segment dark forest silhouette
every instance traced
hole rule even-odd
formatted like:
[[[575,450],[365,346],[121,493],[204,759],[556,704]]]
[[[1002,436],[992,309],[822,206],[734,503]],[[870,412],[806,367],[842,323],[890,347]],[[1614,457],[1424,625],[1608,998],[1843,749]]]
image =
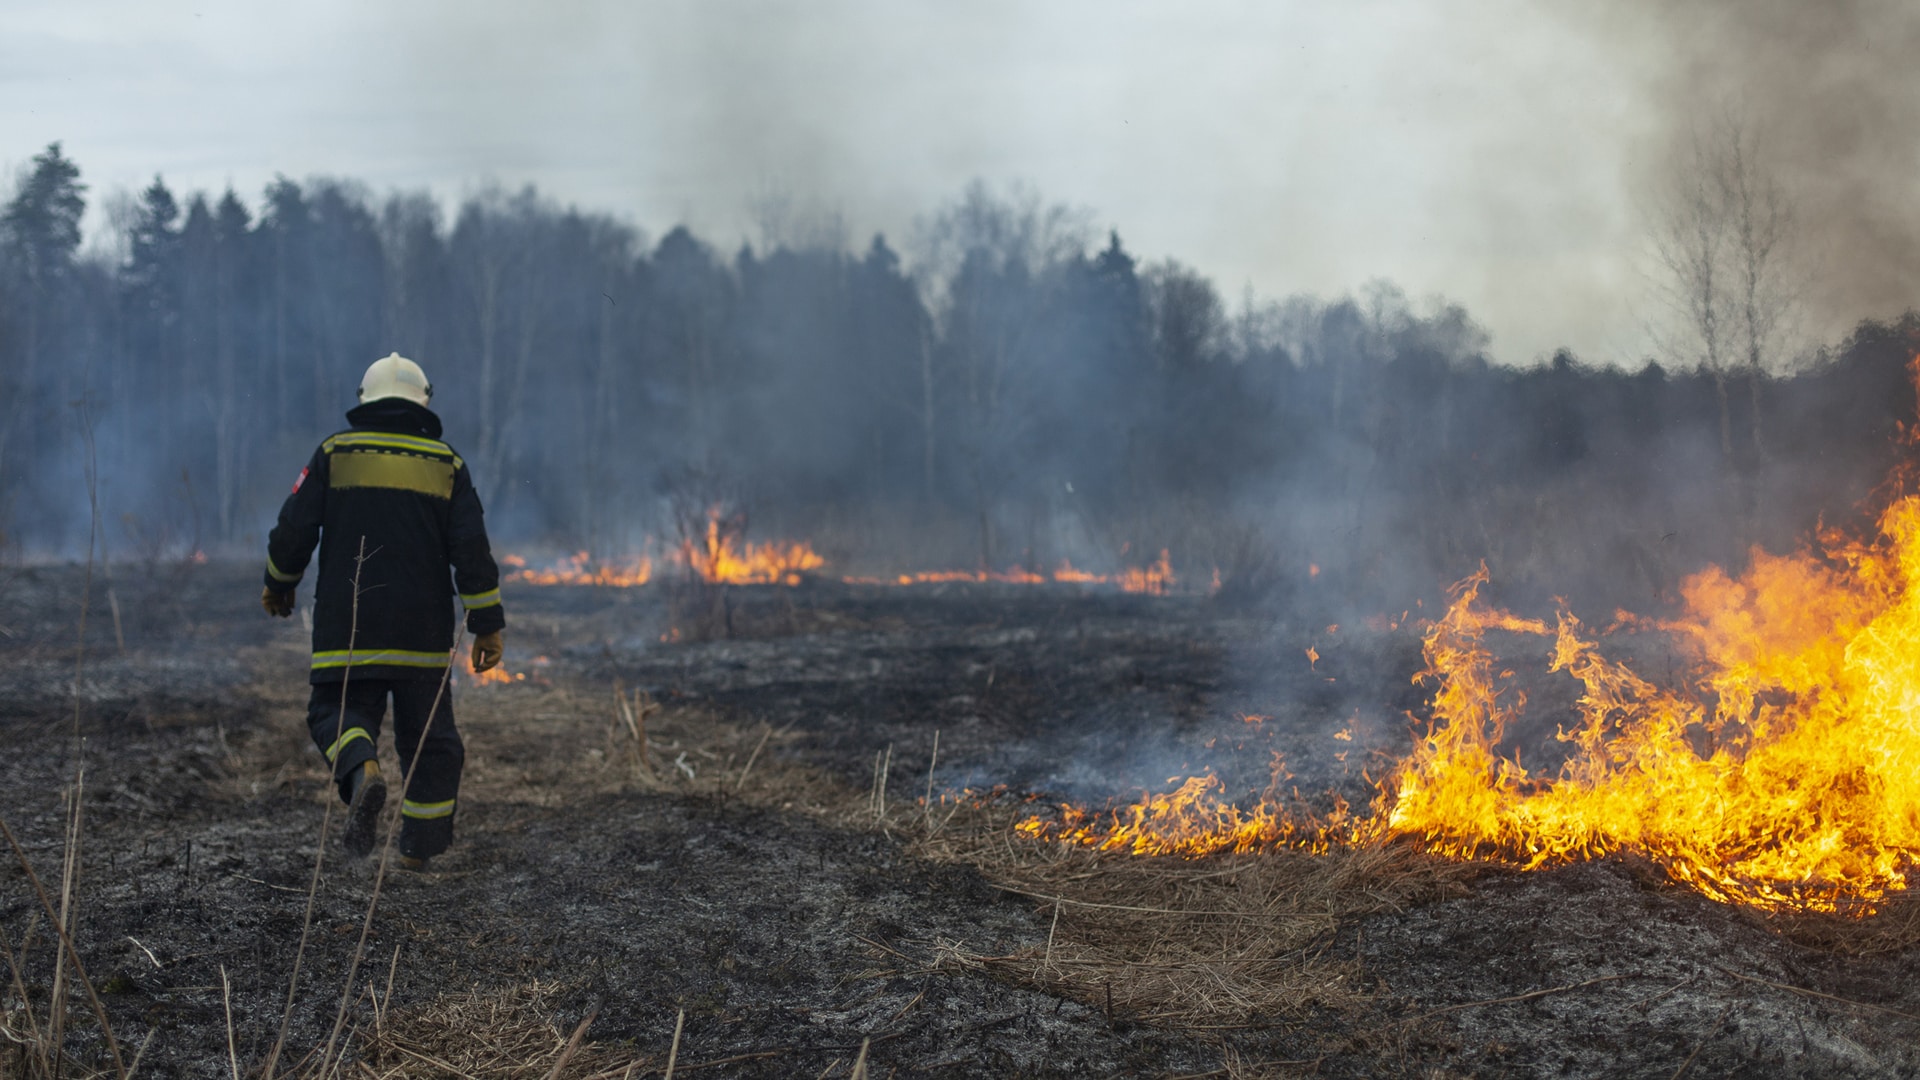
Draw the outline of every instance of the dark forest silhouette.
[[[85,185],[56,143],[21,174],[0,226],[0,527],[16,555],[81,551],[88,531],[83,442],[90,428],[97,447],[105,543],[120,558],[257,545],[283,492],[318,437],[339,428],[364,365],[394,349],[426,366],[452,443],[472,461],[496,533],[505,543],[617,554],[664,530],[668,502],[712,495],[750,512],[756,534],[810,538],[839,565],[869,568],[1075,563],[1101,570],[1167,548],[1188,577],[1219,567],[1228,584],[1254,592],[1319,580],[1380,597],[1426,594],[1487,558],[1505,579],[1549,592],[1644,604],[1704,560],[1737,561],[1751,542],[1786,547],[1820,518],[1845,514],[1884,476],[1914,401],[1903,374],[1917,327],[1869,324],[1806,370],[1730,394],[1699,370],[1590,368],[1566,353],[1524,370],[1488,362],[1486,334],[1457,306],[1416,307],[1384,283],[1353,298],[1227,303],[1207,278],[1174,262],[1141,265],[1120,240],[1029,194],[974,185],[927,221],[912,272],[883,236],[856,252],[827,241],[723,253],[681,227],[650,243],[632,226],[522,192],[483,191],[450,214],[424,194],[375,199],[350,181],[276,179],[253,209],[234,194],[177,196],[159,179],[138,196],[117,256],[81,253]],[[1767,436],[1728,445],[1727,423]]]

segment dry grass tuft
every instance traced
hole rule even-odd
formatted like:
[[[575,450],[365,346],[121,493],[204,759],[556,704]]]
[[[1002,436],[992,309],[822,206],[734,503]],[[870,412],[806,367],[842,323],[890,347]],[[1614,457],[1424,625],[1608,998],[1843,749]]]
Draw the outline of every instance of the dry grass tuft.
[[[1863,918],[1842,914],[1806,913],[1783,913],[1760,917],[1796,944],[1836,954],[1854,956],[1899,952],[1920,944],[1920,896],[1909,891],[1894,896],[1873,914]]]
[[[733,798],[790,809],[810,810],[835,801],[844,786],[819,770],[791,763],[780,752],[797,738],[789,731],[727,721],[705,705],[660,702],[612,687],[527,682],[504,686],[456,687],[455,711],[468,748],[461,794],[473,806],[564,806],[589,795],[642,792]],[[214,790],[242,802],[278,792],[297,792],[319,804],[335,798],[324,761],[315,753],[303,722],[307,689],[269,668],[277,657],[263,649],[252,657],[263,672],[252,689],[268,707],[267,723],[226,737]],[[382,757],[397,769],[388,719],[380,738]]]
[[[936,811],[933,825],[909,846],[924,857],[973,865],[999,888],[1031,898],[1050,925],[1045,945],[1003,956],[985,956],[950,947],[943,958],[1156,1025],[1218,1031],[1301,1016],[1315,1010],[1355,1010],[1370,1001],[1355,965],[1324,958],[1341,920],[1388,910],[1458,890],[1476,868],[1436,860],[1403,845],[1367,846],[1318,855],[1298,851],[1192,859],[1140,857],[1018,837],[1010,827],[1024,813],[1017,806],[982,804],[945,819]]]
[[[489,993],[472,992],[446,995],[424,1004],[393,1009],[359,1045],[357,1073],[372,1080],[461,1077],[483,1080],[589,1080],[618,1077],[631,1067],[636,1075],[649,1071],[651,1058],[573,1040],[574,1030],[557,1025],[552,1018],[555,1004],[570,987],[538,981]]]

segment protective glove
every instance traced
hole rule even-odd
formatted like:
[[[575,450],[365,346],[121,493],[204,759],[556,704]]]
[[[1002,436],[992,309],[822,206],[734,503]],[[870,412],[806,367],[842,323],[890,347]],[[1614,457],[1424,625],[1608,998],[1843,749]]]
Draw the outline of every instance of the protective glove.
[[[295,609],[295,593],[290,590],[284,593],[277,592],[271,586],[263,587],[261,600],[264,611],[270,615],[283,618],[291,616]]]
[[[503,631],[496,631],[475,637],[471,654],[472,669],[476,673],[483,673],[497,666],[502,660],[504,648]]]

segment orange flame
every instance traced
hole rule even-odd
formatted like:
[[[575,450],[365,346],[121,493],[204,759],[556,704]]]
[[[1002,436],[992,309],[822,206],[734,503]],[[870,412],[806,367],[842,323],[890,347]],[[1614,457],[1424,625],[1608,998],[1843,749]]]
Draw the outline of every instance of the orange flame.
[[[525,681],[525,673],[511,674],[503,662],[484,672],[474,671],[470,650],[461,660],[461,669],[469,682],[475,686],[511,684],[517,681]]]
[[[668,564],[684,567],[696,578],[714,584],[800,584],[805,574],[826,566],[825,560],[805,541],[742,542],[727,534],[720,511],[710,510],[700,534],[673,545],[664,558]],[[891,576],[843,576],[846,584],[889,586],[960,583],[1112,585],[1126,592],[1165,596],[1176,588],[1179,581],[1171,566],[1169,551],[1165,550],[1149,566],[1128,568],[1111,575],[1078,569],[1067,559],[1048,574],[1015,566],[1005,570],[938,570],[903,573]],[[658,564],[651,555],[632,556],[623,560],[601,560],[582,550],[543,567],[532,567],[524,557],[510,553],[499,558],[507,580],[542,586],[567,585],[639,587],[654,580]],[[1220,591],[1220,571],[1212,573],[1211,591]],[[651,540],[646,548],[659,550]]]
[[[1163,550],[1155,563],[1143,568],[1129,568],[1110,575],[1081,570],[1066,559],[1048,575],[1015,566],[1007,570],[945,570],[904,573],[889,577],[867,576],[847,576],[842,579],[846,584],[900,586],[951,583],[987,583],[1036,585],[1049,583],[1118,586],[1122,591],[1163,596],[1175,587],[1178,580],[1171,567],[1169,551]],[[1212,586],[1217,592],[1220,572],[1215,570]]]
[[[505,556],[501,561],[506,565],[520,568],[507,575],[507,579],[538,585],[591,585],[621,587],[635,587],[647,584],[652,579],[654,567],[651,557],[639,556],[622,563],[596,562],[584,550],[543,569],[527,568],[525,559],[512,555]]]
[[[1858,542],[1833,535],[1789,557],[1755,551],[1751,568],[1737,580],[1712,567],[1684,583],[1685,612],[1659,627],[1676,636],[1693,661],[1692,678],[1678,689],[1658,686],[1601,653],[1574,616],[1563,611],[1552,628],[1478,603],[1485,570],[1458,586],[1453,606],[1427,632],[1428,677],[1437,683],[1433,729],[1393,778],[1384,806],[1387,831],[1417,836],[1442,855],[1509,857],[1528,867],[1622,851],[1641,853],[1710,897],[1762,907],[1864,912],[1907,885],[1920,854],[1920,624],[1920,497],[1905,495],[1882,512],[1878,537]],[[1556,777],[1536,778],[1498,748],[1504,727],[1524,709],[1524,698],[1503,692],[1487,633],[1498,630],[1552,638],[1552,671],[1566,672],[1582,684],[1578,725],[1558,736],[1577,749]]]
[[[1169,550],[1163,549],[1155,562],[1144,568],[1132,568],[1122,571],[1116,580],[1124,592],[1164,595],[1177,581],[1170,565]]]
[[[792,586],[800,584],[803,573],[823,567],[826,563],[807,543],[798,541],[765,543],[739,542],[722,532],[721,513],[717,509],[709,511],[702,537],[683,540],[677,553],[681,563],[702,580],[718,584],[781,584]]]
[[[1690,665],[1677,685],[1659,685],[1604,654],[1577,617],[1564,610],[1549,624],[1482,603],[1487,568],[1455,586],[1448,610],[1424,630],[1425,680],[1434,686],[1431,728],[1387,778],[1366,817],[1289,817],[1268,794],[1244,809],[1226,800],[1213,776],[1187,779],[1176,790],[1100,816],[1067,806],[1058,824],[1033,819],[1018,826],[1022,834],[1141,854],[1200,854],[1410,837],[1444,857],[1501,859],[1529,868],[1622,852],[1637,853],[1710,898],[1762,908],[1869,914],[1909,886],[1920,861],[1920,494],[1898,494],[1881,510],[1873,534],[1855,539],[1830,530],[1789,556],[1753,550],[1749,568],[1737,577],[1712,566],[1682,583],[1682,614],[1665,622],[1620,615],[1619,624],[1667,634]],[[1583,689],[1570,725],[1558,734],[1572,754],[1554,775],[1533,775],[1502,742],[1527,702],[1491,643],[1513,635],[1543,639],[1552,646],[1548,671],[1572,677]]]
[[[803,541],[777,541],[760,544],[739,541],[724,533],[720,511],[710,510],[700,535],[677,544],[666,554],[665,562],[683,567],[700,580],[718,584],[767,584],[798,585],[805,573],[825,566],[825,560]],[[499,561],[510,570],[505,579],[536,585],[582,585],[616,587],[640,587],[653,581],[657,567],[655,558],[648,553],[614,561],[598,560],[583,550],[543,568],[531,568],[524,557],[508,554]],[[645,545],[648,550],[659,550],[652,540]]]
[[[1246,809],[1222,797],[1223,784],[1210,774],[1187,778],[1173,792],[1150,795],[1137,803],[1100,815],[1072,806],[1063,807],[1059,823],[1033,818],[1017,823],[1016,832],[1032,839],[1050,838],[1078,845],[1138,855],[1173,855],[1196,857],[1223,852],[1249,852],[1287,848],[1327,851],[1344,819],[1344,807],[1337,808],[1334,817],[1320,823],[1289,811],[1275,797],[1262,798]]]
[[[1562,611],[1554,622],[1524,618],[1480,601],[1486,569],[1455,586],[1452,605],[1425,632],[1426,681],[1433,683],[1432,728],[1384,782],[1367,818],[1289,816],[1266,795],[1244,810],[1223,798],[1213,776],[1197,778],[1101,817],[1067,806],[1060,823],[1023,822],[1022,834],[1138,854],[1201,854],[1410,837],[1443,857],[1503,859],[1530,868],[1623,852],[1637,853],[1711,898],[1765,908],[1871,913],[1887,896],[1906,889],[1920,859],[1920,637],[1920,496],[1905,496],[1882,513],[1877,537],[1861,542],[1833,536],[1790,556],[1754,552],[1750,569],[1737,579],[1711,567],[1683,583],[1683,615],[1651,626],[1674,637],[1692,661],[1691,677],[1678,687],[1659,686],[1603,654],[1575,615]],[[1555,776],[1533,776],[1501,743],[1527,703],[1489,641],[1500,634],[1549,640],[1550,668],[1581,683],[1576,724],[1558,734],[1575,752]]]

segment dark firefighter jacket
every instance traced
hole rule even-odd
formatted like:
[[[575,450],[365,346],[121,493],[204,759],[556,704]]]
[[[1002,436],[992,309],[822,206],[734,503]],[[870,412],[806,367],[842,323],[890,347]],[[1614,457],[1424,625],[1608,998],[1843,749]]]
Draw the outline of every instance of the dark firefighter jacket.
[[[341,681],[350,666],[354,677],[439,679],[446,668],[453,639],[453,600],[457,590],[474,636],[504,628],[497,566],[491,554],[480,502],[464,461],[440,439],[441,420],[424,406],[392,397],[363,404],[346,413],[352,428],[325,439],[301,473],[269,537],[266,582],[277,591],[290,591],[300,582],[318,543],[318,578],[313,613],[311,682]],[[355,614],[356,556],[366,553],[358,568],[358,610]]]

